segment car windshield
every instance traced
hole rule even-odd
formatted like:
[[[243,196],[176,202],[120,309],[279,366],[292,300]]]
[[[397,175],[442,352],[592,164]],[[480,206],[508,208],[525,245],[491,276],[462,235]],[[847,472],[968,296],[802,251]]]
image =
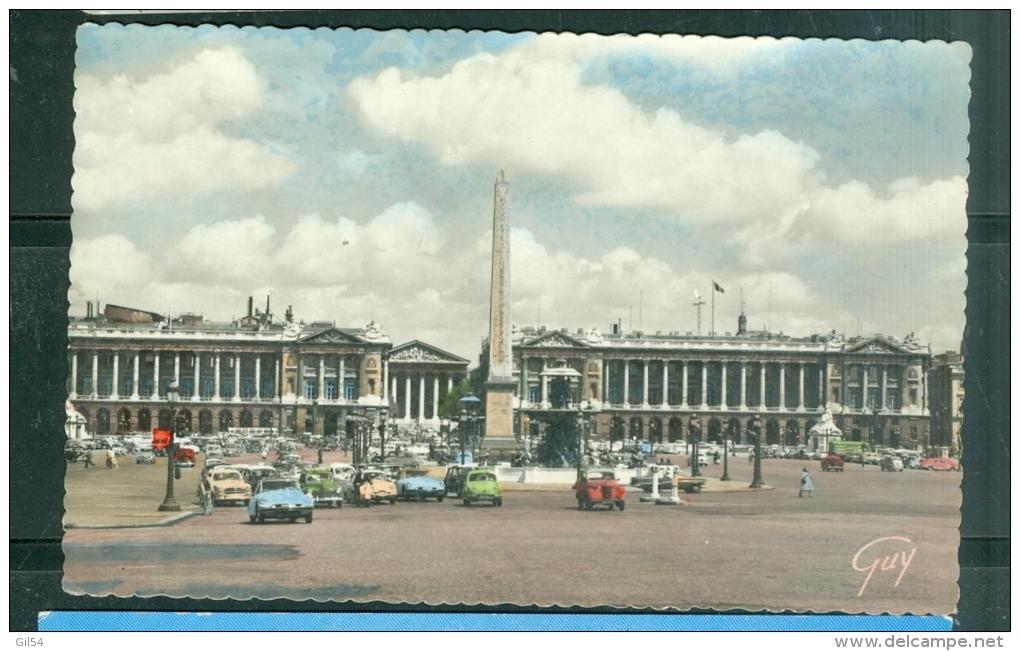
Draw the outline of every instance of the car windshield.
[[[240,472],[234,471],[230,471],[226,472],[217,472],[213,474],[213,481],[236,480],[241,480]]]
[[[264,491],[280,490],[290,488],[297,488],[295,481],[285,480],[266,480],[261,483],[261,491],[266,492]]]
[[[470,475],[469,480],[475,482],[496,481],[496,478],[494,474],[486,472],[482,472],[480,473],[474,473]]]

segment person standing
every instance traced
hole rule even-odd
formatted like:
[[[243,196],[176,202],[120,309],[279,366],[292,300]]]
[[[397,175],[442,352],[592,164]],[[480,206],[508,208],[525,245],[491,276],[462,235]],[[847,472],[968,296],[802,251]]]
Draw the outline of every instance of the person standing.
[[[800,488],[798,496],[802,498],[806,492],[809,497],[814,497],[814,493],[815,489],[812,476],[808,469],[805,466],[802,470],[800,481]]]

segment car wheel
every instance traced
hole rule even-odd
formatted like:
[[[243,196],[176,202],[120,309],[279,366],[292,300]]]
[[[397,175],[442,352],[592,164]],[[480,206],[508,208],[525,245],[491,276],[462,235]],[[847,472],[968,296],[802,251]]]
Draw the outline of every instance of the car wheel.
[[[624,500],[620,500],[616,502],[616,506],[619,511],[624,511],[625,509],[625,502]]]
[[[578,510],[583,510],[584,508],[584,501],[581,497],[577,497],[577,506]]]
[[[421,502],[425,501],[424,495],[423,494],[421,490],[417,490],[419,491],[416,491],[416,500],[417,502]]]
[[[292,516],[294,517],[288,517],[288,521],[291,523],[295,523],[296,522],[298,518],[297,516]]]
[[[591,510],[593,507],[591,500],[586,497],[586,498],[583,499],[584,505],[584,509],[587,510]]]
[[[463,502],[463,506],[468,507],[471,505],[471,504],[470,500],[464,499]]]
[[[258,518],[254,515],[249,515],[249,519],[250,523],[256,523],[257,519]]]
[[[437,502],[441,503],[444,500],[445,496],[441,494],[438,496],[437,497]]]
[[[390,505],[394,505],[396,502],[396,498],[389,498],[388,502],[389,502]]]
[[[501,507],[502,505],[502,499],[501,497],[495,499],[495,506],[497,507]]]
[[[265,522],[265,518],[263,514],[258,512],[256,514],[257,521],[259,524],[263,524]]]
[[[313,515],[314,514],[310,513],[308,515],[304,516],[304,520],[306,524],[308,524],[312,523],[313,519]]]

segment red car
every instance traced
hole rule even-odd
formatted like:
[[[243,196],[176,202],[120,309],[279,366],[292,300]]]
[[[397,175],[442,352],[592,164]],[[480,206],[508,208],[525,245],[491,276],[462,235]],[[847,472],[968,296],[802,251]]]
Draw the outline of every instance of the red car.
[[[821,467],[822,471],[837,471],[842,472],[844,469],[844,459],[839,454],[829,453],[822,457],[821,462]]]
[[[614,473],[606,471],[596,471],[589,473],[583,478],[576,482],[573,487],[577,501],[578,509],[589,510],[596,504],[608,505],[611,510],[614,506],[622,512],[625,508],[625,490],[616,479]]]
[[[917,465],[917,469],[926,470],[951,471],[956,471],[960,470],[959,462],[955,459],[947,457],[931,457],[920,459]]]

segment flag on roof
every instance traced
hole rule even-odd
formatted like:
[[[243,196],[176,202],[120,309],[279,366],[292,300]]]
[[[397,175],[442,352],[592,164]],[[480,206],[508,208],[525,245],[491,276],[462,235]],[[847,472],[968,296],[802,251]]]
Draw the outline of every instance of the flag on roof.
[[[721,293],[725,293],[725,291],[718,283],[713,280],[713,289],[716,291]]]

